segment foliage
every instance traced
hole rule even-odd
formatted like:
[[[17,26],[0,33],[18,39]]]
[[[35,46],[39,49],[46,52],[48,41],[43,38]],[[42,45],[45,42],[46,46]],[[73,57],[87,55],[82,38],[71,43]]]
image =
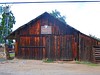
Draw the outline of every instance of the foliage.
[[[88,35],[93,38],[98,40],[99,42],[100,40],[100,38],[97,38],[94,34],[94,36],[90,34]]]
[[[66,20],[66,17],[61,15],[59,11],[55,10],[50,13],[50,14],[54,16],[56,18],[65,23],[66,23],[65,18]]]
[[[89,66],[100,66],[100,64],[97,64],[86,61],[76,61],[77,64],[85,64]]]
[[[53,63],[53,60],[46,58],[48,59],[44,59],[43,62],[49,63]]]
[[[5,37],[11,33],[12,31],[13,26],[15,23],[15,18],[12,12],[11,11],[8,13],[3,13],[2,15],[2,19],[0,29],[0,35],[1,33],[0,39],[0,43],[5,43]],[[9,40],[8,39],[9,43],[9,44],[13,41]],[[8,21],[8,27],[7,24],[7,19]]]

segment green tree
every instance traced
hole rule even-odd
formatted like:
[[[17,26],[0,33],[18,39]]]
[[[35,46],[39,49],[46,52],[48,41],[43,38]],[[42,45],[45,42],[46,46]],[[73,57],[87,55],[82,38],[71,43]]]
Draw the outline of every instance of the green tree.
[[[100,41],[100,38],[99,38],[94,35],[89,34],[89,36],[99,41]]]
[[[65,18],[66,20],[66,17],[61,15],[59,11],[55,10],[50,13],[50,14],[54,16],[56,18],[65,23],[66,23]]]
[[[13,11],[9,11],[9,13],[7,13],[3,12],[2,17],[2,19],[0,29],[0,35],[1,33],[0,38],[0,43],[5,43],[5,37],[11,33],[12,31],[13,26],[15,23],[15,18],[12,12]],[[8,40],[9,45],[12,41]],[[7,20],[8,21],[8,25],[5,24],[7,24]],[[8,17],[8,20],[7,19]]]

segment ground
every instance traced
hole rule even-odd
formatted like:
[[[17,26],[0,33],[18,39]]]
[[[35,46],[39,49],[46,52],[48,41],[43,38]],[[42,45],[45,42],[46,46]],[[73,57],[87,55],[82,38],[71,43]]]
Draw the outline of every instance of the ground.
[[[76,64],[75,61],[58,61],[51,63],[46,63],[42,61],[44,60],[29,60],[17,59],[13,59],[15,60],[11,60],[3,61],[2,59],[2,63],[0,60],[0,75],[100,75],[100,68],[99,64],[98,66],[92,66],[85,64]]]

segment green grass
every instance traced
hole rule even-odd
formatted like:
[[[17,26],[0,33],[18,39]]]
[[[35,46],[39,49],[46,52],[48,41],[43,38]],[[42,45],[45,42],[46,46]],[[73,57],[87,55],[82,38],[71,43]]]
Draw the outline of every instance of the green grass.
[[[7,60],[3,58],[0,58],[0,62],[3,62]]]
[[[50,59],[46,58],[48,59],[44,59],[43,62],[48,63],[53,63],[54,61]]]
[[[10,57],[15,57],[15,53],[10,53]]]
[[[97,64],[86,61],[76,61],[77,64],[85,64],[89,66],[100,66],[100,64]]]

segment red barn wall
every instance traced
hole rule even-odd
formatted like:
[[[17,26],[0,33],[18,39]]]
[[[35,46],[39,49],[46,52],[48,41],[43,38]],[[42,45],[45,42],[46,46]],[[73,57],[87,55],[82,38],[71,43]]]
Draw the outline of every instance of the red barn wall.
[[[91,38],[88,36],[81,34],[79,34],[79,60],[82,61],[92,61],[93,55],[92,56],[93,52],[92,50],[93,46],[98,45],[98,43],[97,45],[98,41],[92,38]]]
[[[16,53],[16,57],[20,58],[37,59],[45,59],[47,58],[55,60],[72,60],[76,59],[79,60],[90,61],[92,58],[91,54],[92,52],[92,47],[93,45],[97,45],[97,41],[91,38],[86,36],[86,35],[80,33],[80,32],[69,26],[65,26],[67,25],[63,23],[50,17],[45,16],[41,18],[25,25],[25,27],[16,32],[16,44],[15,49]],[[41,34],[41,26],[45,26],[43,25],[47,25],[52,27],[52,34]]]
[[[31,24],[27,26],[26,24],[26,28],[25,28],[21,30],[17,33],[16,32],[17,37],[16,42],[16,56],[20,58],[26,58],[39,59],[43,59],[47,58],[55,60],[73,60],[76,56],[77,51],[76,53],[77,46],[76,48],[75,38],[71,31],[68,29],[70,28],[68,28],[58,21],[49,19],[44,17],[45,18],[40,19],[36,21],[32,24]],[[41,26],[44,26],[42,25],[47,25],[52,26],[52,34],[48,35],[42,35],[41,32]],[[66,30],[67,29],[69,30]],[[67,34],[69,35],[66,35]]]

